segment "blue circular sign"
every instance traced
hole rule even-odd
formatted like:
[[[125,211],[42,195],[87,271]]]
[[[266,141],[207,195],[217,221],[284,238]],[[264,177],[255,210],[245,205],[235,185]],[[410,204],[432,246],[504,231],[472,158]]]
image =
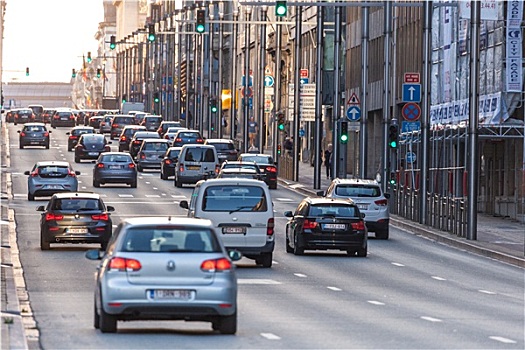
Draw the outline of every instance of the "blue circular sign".
[[[346,112],[347,119],[350,121],[356,121],[360,120],[361,114],[361,112],[360,107],[354,105],[349,107],[348,108]]]

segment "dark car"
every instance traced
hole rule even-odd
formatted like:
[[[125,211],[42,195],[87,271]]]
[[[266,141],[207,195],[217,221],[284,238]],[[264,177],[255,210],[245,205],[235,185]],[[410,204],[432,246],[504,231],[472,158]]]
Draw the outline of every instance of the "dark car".
[[[132,157],[135,158],[141,146],[144,139],[160,139],[160,137],[157,132],[141,131],[137,131],[133,136],[130,142],[129,147],[129,151]]]
[[[137,169],[140,172],[147,168],[154,168],[159,169],[161,166],[161,162],[166,152],[169,147],[168,141],[163,139],[146,139],[142,141],[141,149],[140,147],[136,157]]]
[[[239,150],[235,148],[233,141],[228,139],[207,139],[204,144],[210,145],[214,146],[217,152],[219,160],[221,163],[227,160],[234,161],[238,159]]]
[[[226,161],[221,164],[220,170],[219,168],[219,173],[226,169],[250,169],[254,171],[257,175],[257,179],[262,181],[263,179],[264,181],[264,176],[257,164],[253,162],[230,161],[229,161]]]
[[[93,187],[100,187],[101,184],[112,183],[122,183],[129,184],[133,188],[137,188],[137,172],[135,164],[129,153],[119,152],[105,152],[100,155],[95,164],[93,171]]]
[[[51,126],[54,128],[61,126],[67,126],[72,127],[76,126],[76,119],[75,115],[72,110],[68,109],[57,109],[51,120]]]
[[[175,147],[181,147],[186,144],[204,144],[204,138],[203,138],[198,130],[182,130],[177,133],[177,134],[174,139],[172,146]]]
[[[130,149],[130,143],[135,133],[141,131],[146,131],[146,128],[144,126],[136,125],[127,125],[129,126],[125,126],[119,138],[119,152],[129,151]]]
[[[171,176],[175,176],[175,167],[182,147],[170,147],[166,152],[161,162],[161,170],[160,175],[161,179],[166,180]]]
[[[37,211],[42,211],[40,222],[40,244],[41,250],[50,250],[50,243],[97,243],[101,244],[102,249],[105,250],[112,234],[112,221],[109,213],[115,210],[111,205],[106,207],[99,195],[92,193],[75,192],[73,193],[62,193],[53,195],[46,206],[38,206]]]
[[[135,119],[133,116],[129,115],[115,115],[112,120],[111,128],[110,133],[110,139],[113,139],[119,137],[123,129],[126,125],[135,125]]]
[[[101,121],[99,127],[99,133],[103,134],[106,133],[110,133],[112,123],[113,115],[109,114],[106,114]]]
[[[70,131],[65,134],[69,136],[68,139],[68,145],[67,147],[68,151],[72,151],[78,142],[78,140],[82,134],[91,134],[95,133],[95,132],[94,128],[87,126],[76,126]]]
[[[22,109],[17,109],[14,115],[14,125],[27,123],[29,122],[33,122],[35,117],[33,112],[31,109],[27,108],[20,108]]]
[[[44,109],[43,114],[43,122],[46,123],[50,123],[52,118],[56,111],[55,109]]]
[[[44,108],[42,105],[36,104],[30,104],[32,105],[28,105],[28,108],[32,110],[34,116],[32,121],[37,122],[44,122],[43,115]]]
[[[271,155],[265,154],[260,154],[244,153],[239,156],[238,160],[248,162],[255,162],[260,168],[261,172],[264,176],[264,180],[270,189],[277,189],[277,166]]]
[[[48,150],[50,146],[50,131],[48,131],[44,123],[26,123],[21,130],[18,131],[19,135],[19,148],[22,149],[26,146],[43,146]]]
[[[101,153],[112,151],[109,145],[112,141],[107,141],[104,135],[100,134],[84,134],[81,135],[75,148],[75,163],[79,163],[85,159],[97,159]]]
[[[76,117],[76,125],[78,126],[85,125],[85,120],[86,116],[84,111],[76,111],[75,115]]]
[[[97,130],[101,129],[100,128],[100,125],[102,121],[104,118],[103,116],[93,116],[89,118],[89,121],[88,126],[90,126]]]
[[[256,170],[247,168],[225,168],[227,169],[222,169],[217,176],[217,178],[242,178],[255,179],[260,180],[260,175]]]
[[[170,126],[171,127],[180,127],[182,126],[180,122],[176,121],[162,121],[157,131],[162,138]]]
[[[12,109],[8,111],[7,110],[5,119],[7,123],[14,123],[14,120],[16,112],[17,109]]]
[[[140,125],[144,126],[146,127],[148,131],[157,131],[160,125],[163,120],[161,116],[155,115],[146,115],[142,120]]]
[[[360,213],[359,209],[353,201],[348,199],[332,199],[307,197],[301,201],[294,213],[288,211],[283,214],[290,218],[285,227],[286,243],[286,252],[298,255],[304,254],[304,250],[325,250],[334,249],[346,251],[349,256],[367,257],[367,240],[368,234],[364,219],[364,215]]]

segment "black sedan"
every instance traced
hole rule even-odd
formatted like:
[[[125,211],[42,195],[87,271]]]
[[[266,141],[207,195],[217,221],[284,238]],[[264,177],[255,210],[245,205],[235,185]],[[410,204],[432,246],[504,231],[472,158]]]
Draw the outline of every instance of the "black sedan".
[[[72,193],[62,193],[54,194],[46,206],[38,206],[36,210],[42,212],[40,222],[40,242],[41,250],[50,250],[50,243],[96,243],[101,244],[102,249],[105,250],[112,234],[112,221],[109,214],[115,209],[111,206],[106,206],[98,194],[81,192],[76,192]]]
[[[26,146],[43,146],[48,150],[50,146],[50,132],[43,123],[27,123],[23,125],[23,129],[18,131],[19,135],[19,148],[22,149]]]
[[[85,159],[97,159],[101,153],[111,151],[109,144],[111,143],[111,141],[107,141],[104,135],[100,134],[85,134],[81,135],[75,148],[75,163],[79,163]]]
[[[76,126],[70,131],[65,134],[68,135],[68,145],[67,147],[68,151],[72,151],[78,142],[80,135],[85,134],[91,134],[95,133],[95,131],[93,127],[85,126]]]
[[[161,168],[160,175],[161,179],[166,180],[171,176],[175,176],[175,167],[182,147],[170,147],[166,152],[161,162]]]
[[[286,237],[286,252],[298,255],[304,254],[304,250],[324,250],[333,249],[346,251],[349,256],[366,257],[368,233],[364,219],[364,214],[360,213],[358,207],[353,201],[345,199],[335,199],[306,197],[298,206],[294,213],[288,211],[283,214],[290,218],[286,225],[285,231]]]
[[[260,154],[244,153],[239,156],[238,160],[245,162],[255,162],[259,168],[264,177],[264,180],[270,189],[277,189],[277,176],[278,172],[277,165],[272,156],[267,154]]]
[[[198,130],[181,130],[175,135],[174,140],[172,146],[175,147],[181,147],[185,144],[204,144],[204,138],[203,138]]]
[[[128,184],[133,188],[137,188],[137,170],[133,160],[129,153],[121,152],[106,152],[101,154],[95,164],[93,171],[93,187],[99,187],[103,184],[110,183],[123,183]]]

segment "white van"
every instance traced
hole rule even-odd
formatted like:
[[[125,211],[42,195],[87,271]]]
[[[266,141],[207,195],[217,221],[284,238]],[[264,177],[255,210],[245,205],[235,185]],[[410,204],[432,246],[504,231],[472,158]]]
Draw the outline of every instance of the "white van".
[[[145,106],[143,102],[123,102],[121,106],[120,113],[123,114],[129,114],[130,111],[144,112],[145,110]]]
[[[175,187],[181,187],[185,184],[193,184],[201,180],[216,177],[219,171],[220,165],[217,153],[215,147],[210,145],[192,144],[187,144],[182,146],[175,168]]]
[[[233,178],[222,178],[199,181],[196,185],[189,204],[186,200],[180,202],[180,206],[188,210],[188,217],[208,219],[212,221],[214,228],[222,240],[226,248],[238,250],[247,258],[254,259],[256,263],[265,267],[271,267],[275,242],[273,204],[268,186],[263,182],[255,179]]]

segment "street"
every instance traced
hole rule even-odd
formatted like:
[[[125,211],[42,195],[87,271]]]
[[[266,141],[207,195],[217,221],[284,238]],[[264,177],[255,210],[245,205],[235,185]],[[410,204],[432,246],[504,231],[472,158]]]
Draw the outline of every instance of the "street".
[[[45,349],[68,348],[120,348],[124,349],[163,348],[372,348],[450,348],[521,349],[525,348],[524,327],[523,269],[458,250],[391,227],[389,240],[376,240],[370,235],[367,258],[348,257],[340,251],[307,251],[303,257],[285,253],[284,230],[287,219],[282,215],[285,210],[294,210],[304,196],[282,186],[271,192],[275,208],[276,247],[271,270],[256,266],[252,260],[244,259],[236,263],[239,287],[238,333],[234,336],[226,336],[213,332],[209,324],[178,321],[132,322],[127,323],[120,321],[118,334],[103,334],[93,328],[93,277],[97,263],[84,258],[85,251],[98,245],[52,245],[50,251],[41,251],[39,243],[39,214],[34,208],[47,203],[47,199],[38,199],[34,202],[27,202],[27,176],[23,175],[38,160],[68,160],[79,172],[79,190],[100,192],[105,203],[117,209],[112,215],[114,226],[123,218],[143,216],[186,216],[186,211],[178,206],[181,200],[191,198],[192,186],[174,187],[173,180],[160,180],[159,172],[150,170],[139,174],[138,188],[132,189],[124,185],[107,185],[95,190],[91,185],[93,163],[86,161],[75,165],[72,152],[67,152],[67,128],[52,129],[50,149],[36,148],[18,149],[16,126],[9,125],[13,200],[10,208],[15,210],[20,256],[32,311],[39,330],[41,347]],[[111,146],[114,151],[119,145],[114,141]]]

